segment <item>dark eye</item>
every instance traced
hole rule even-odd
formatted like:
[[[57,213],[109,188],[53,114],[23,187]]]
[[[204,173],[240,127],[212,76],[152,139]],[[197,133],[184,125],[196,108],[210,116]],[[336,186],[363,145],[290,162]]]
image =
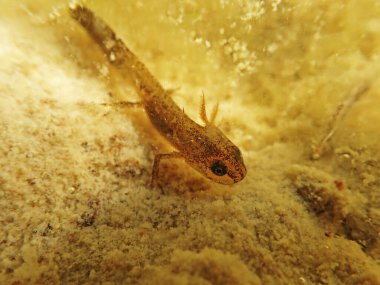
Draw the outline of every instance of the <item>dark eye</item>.
[[[211,167],[212,172],[218,176],[222,176],[226,174],[227,172],[227,166],[221,161],[217,161],[213,163]]]

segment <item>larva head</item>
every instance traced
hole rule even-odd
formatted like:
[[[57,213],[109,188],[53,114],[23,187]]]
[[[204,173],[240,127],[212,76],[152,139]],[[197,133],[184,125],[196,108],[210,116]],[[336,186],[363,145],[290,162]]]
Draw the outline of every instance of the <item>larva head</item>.
[[[240,151],[229,139],[225,137],[219,129],[213,126],[205,127],[205,137],[202,138],[203,142],[199,145],[201,156],[194,156],[193,159],[189,159],[187,162],[205,176],[213,181],[221,184],[232,185],[242,180],[245,176],[247,171]]]

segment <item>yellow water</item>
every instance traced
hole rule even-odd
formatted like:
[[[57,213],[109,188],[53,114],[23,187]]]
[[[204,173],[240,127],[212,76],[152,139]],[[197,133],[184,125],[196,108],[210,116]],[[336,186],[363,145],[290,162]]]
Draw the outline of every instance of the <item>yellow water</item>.
[[[154,153],[167,150],[168,146],[161,143],[142,111],[113,108],[100,104],[110,101],[110,92],[132,100],[137,98],[129,83],[120,78],[85,32],[68,16],[66,1],[21,1],[1,0],[0,20],[0,284],[177,284],[380,284],[380,164],[380,98],[378,74],[380,69],[380,2],[375,0],[353,1],[250,1],[246,0],[164,1],[86,1],[86,5],[106,21],[147,66],[166,88],[175,88],[173,99],[196,121],[200,121],[198,111],[202,90],[210,106],[219,101],[218,127],[242,149],[248,172],[243,181],[231,187],[211,183],[180,161],[166,161],[161,168],[160,189],[149,188],[150,174]],[[320,149],[319,159],[311,159],[316,149]],[[366,89],[357,99],[355,91]],[[330,133],[331,137],[321,146],[323,139]]]

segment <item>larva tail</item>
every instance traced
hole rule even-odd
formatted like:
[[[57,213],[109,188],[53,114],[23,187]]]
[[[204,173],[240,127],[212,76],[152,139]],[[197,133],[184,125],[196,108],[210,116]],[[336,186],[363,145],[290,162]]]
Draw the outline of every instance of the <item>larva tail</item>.
[[[111,28],[101,19],[96,16],[91,10],[84,6],[77,4],[73,4],[69,6],[71,17],[77,21],[82,26],[105,53],[110,63],[116,66],[123,75],[131,77],[135,83],[138,89],[142,88],[146,89],[150,92],[153,92],[158,89],[163,90],[163,89],[159,83],[148,70],[145,66],[126,46],[121,39],[119,39]]]

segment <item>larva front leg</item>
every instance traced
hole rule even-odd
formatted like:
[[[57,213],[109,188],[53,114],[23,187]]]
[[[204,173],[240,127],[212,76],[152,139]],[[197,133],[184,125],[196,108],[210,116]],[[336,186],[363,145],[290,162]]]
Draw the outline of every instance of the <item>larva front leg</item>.
[[[151,187],[155,187],[156,185],[159,173],[159,168],[161,160],[164,159],[183,158],[182,154],[178,152],[170,152],[172,153],[161,154],[157,154],[155,157],[152,170],[151,185]]]

